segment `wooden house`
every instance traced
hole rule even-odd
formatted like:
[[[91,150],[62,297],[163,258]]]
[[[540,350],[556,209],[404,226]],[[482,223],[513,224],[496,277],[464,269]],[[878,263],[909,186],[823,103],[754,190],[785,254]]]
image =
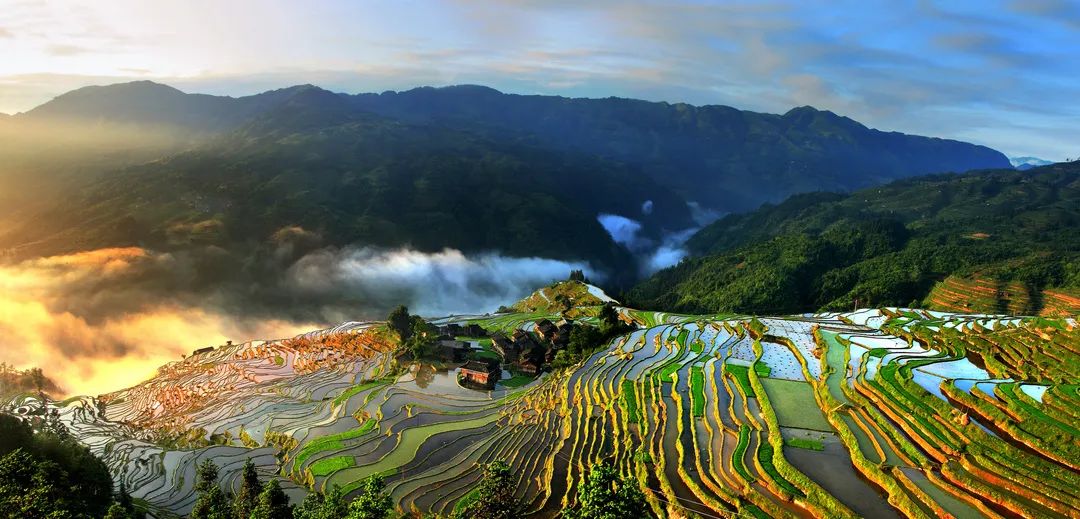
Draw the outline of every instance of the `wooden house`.
[[[492,336],[492,349],[501,355],[505,363],[513,363],[517,361],[519,356],[520,350],[517,345],[504,335],[498,334]]]
[[[537,334],[541,340],[551,342],[558,329],[549,319],[542,319],[536,323],[535,329]]]
[[[436,342],[436,346],[439,357],[446,362],[461,362],[466,360],[471,349],[470,345],[464,341],[443,339]]]
[[[470,360],[460,368],[460,379],[464,384],[493,388],[501,375],[501,370],[497,362],[490,362],[478,360]]]

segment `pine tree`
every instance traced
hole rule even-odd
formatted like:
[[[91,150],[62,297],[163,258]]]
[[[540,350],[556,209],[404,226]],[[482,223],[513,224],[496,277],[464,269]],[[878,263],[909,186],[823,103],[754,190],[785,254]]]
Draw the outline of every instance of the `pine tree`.
[[[236,519],[249,519],[258,502],[260,495],[263,490],[263,486],[259,479],[254,464],[250,458],[245,463],[241,478],[241,485],[239,490],[235,497],[233,505],[233,509]]]
[[[283,492],[277,479],[274,479],[269,482],[258,496],[257,504],[249,515],[249,519],[293,519],[293,508],[289,503],[288,496]]]
[[[473,498],[459,511],[454,514],[455,518],[486,519],[512,519],[520,516],[518,504],[514,496],[515,486],[509,465],[502,461],[496,461],[485,466],[482,479]]]
[[[310,492],[302,503],[294,512],[294,519],[344,519],[348,512],[348,506],[344,500],[339,487],[336,486],[325,495],[317,492]]]
[[[217,482],[219,471],[218,467],[210,460],[204,460],[197,468],[195,491],[200,492],[207,492],[213,487],[217,486]]]
[[[132,499],[126,487],[126,483],[121,479],[118,492],[116,502],[113,506],[119,505],[128,517],[134,518],[138,516],[138,514]],[[112,506],[110,509],[110,514],[112,511]]]
[[[383,476],[376,474],[365,479],[360,486],[360,495],[350,503],[347,519],[387,519],[393,509],[393,505],[390,496],[383,492],[385,486]]]
[[[233,519],[234,516],[229,498],[218,484],[218,468],[211,460],[205,460],[197,469],[197,480],[195,488],[199,495],[190,514],[191,519]]]

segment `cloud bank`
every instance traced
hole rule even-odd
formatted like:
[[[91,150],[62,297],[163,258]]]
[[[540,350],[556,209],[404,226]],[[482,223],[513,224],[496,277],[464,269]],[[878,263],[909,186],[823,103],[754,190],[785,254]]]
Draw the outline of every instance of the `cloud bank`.
[[[591,279],[602,280],[603,274],[594,270],[585,262],[567,262],[549,259],[505,257],[494,253],[467,256],[458,250],[448,249],[435,253],[424,253],[407,249],[385,250],[366,247],[337,250],[322,250],[305,256],[289,269],[286,283],[296,294],[340,295],[342,299],[362,300],[367,308],[387,309],[405,302],[413,313],[429,316],[486,312],[524,297],[540,286],[566,277],[571,270],[583,269]],[[326,315],[332,315],[339,310],[332,307],[326,309]]]
[[[641,235],[642,225],[639,221],[619,215],[601,213],[597,218],[598,222],[602,225],[615,242],[623,246],[637,258],[639,266],[639,274],[644,277],[663,269],[677,264],[688,254],[682,245],[701,227],[692,227],[680,231],[665,233],[659,242]]]
[[[197,348],[232,341],[288,337],[345,320],[382,318],[394,306],[405,303],[416,313],[429,316],[486,312],[510,303],[554,279],[565,278],[571,269],[584,269],[591,278],[603,278],[584,263],[535,258],[512,258],[493,253],[468,256],[453,249],[429,254],[406,249],[386,250],[368,248],[318,249],[304,253],[293,250],[294,242],[279,245],[271,261],[280,261],[280,268],[259,268],[253,274],[230,263],[226,252],[210,248],[196,252],[164,253],[137,248],[104,249],[0,265],[0,359],[21,368],[40,366],[69,394],[98,394],[131,386],[153,375],[159,366]],[[304,236],[295,229],[290,234]]]

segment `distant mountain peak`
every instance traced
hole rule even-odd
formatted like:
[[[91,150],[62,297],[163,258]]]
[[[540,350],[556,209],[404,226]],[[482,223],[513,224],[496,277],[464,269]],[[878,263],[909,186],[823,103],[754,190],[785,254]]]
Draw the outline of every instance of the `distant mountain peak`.
[[[63,94],[23,114],[30,117],[70,119],[108,120],[141,123],[152,123],[162,120],[161,114],[174,111],[179,113],[197,111],[193,106],[198,100],[207,98],[214,99],[210,96],[190,95],[170,86],[146,80],[98,86],[87,86]]]
[[[1037,167],[1053,164],[1054,162],[1030,156],[1020,156],[1018,157],[1009,157],[1010,164],[1016,169],[1021,170],[1025,170]]]
[[[818,121],[825,121],[842,126],[850,130],[864,130],[868,128],[864,125],[848,117],[839,115],[829,110],[821,110],[809,105],[805,105],[796,107],[783,114],[782,118],[800,125],[808,125]]]
[[[148,80],[138,80],[135,81],[105,85],[96,85],[83,87],[61,95],[55,99],[61,99],[69,96],[74,97],[117,94],[146,93],[154,93],[172,95],[185,95],[185,93],[174,87]]]

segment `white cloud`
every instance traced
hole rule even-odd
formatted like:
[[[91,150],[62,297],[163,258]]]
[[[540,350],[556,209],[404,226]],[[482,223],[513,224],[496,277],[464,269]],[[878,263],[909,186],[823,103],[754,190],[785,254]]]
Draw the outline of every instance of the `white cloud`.
[[[467,256],[458,250],[448,249],[435,253],[425,253],[407,249],[388,250],[365,247],[318,251],[302,258],[287,271],[287,282],[296,294],[315,293],[322,295],[338,292],[363,302],[369,308],[387,310],[399,304],[405,304],[414,313],[430,316],[492,312],[499,306],[510,304],[552,281],[566,278],[571,270],[583,270],[590,279],[602,281],[604,274],[594,270],[585,262],[571,262],[542,258],[507,257],[494,253]]]
[[[601,214],[596,218],[616,243],[622,245],[637,257],[639,268],[639,275],[648,276],[662,269],[675,265],[687,255],[687,251],[683,247],[684,243],[701,227],[692,227],[676,232],[666,233],[658,245],[655,241],[639,235],[643,225],[638,221],[620,215],[608,214]]]

